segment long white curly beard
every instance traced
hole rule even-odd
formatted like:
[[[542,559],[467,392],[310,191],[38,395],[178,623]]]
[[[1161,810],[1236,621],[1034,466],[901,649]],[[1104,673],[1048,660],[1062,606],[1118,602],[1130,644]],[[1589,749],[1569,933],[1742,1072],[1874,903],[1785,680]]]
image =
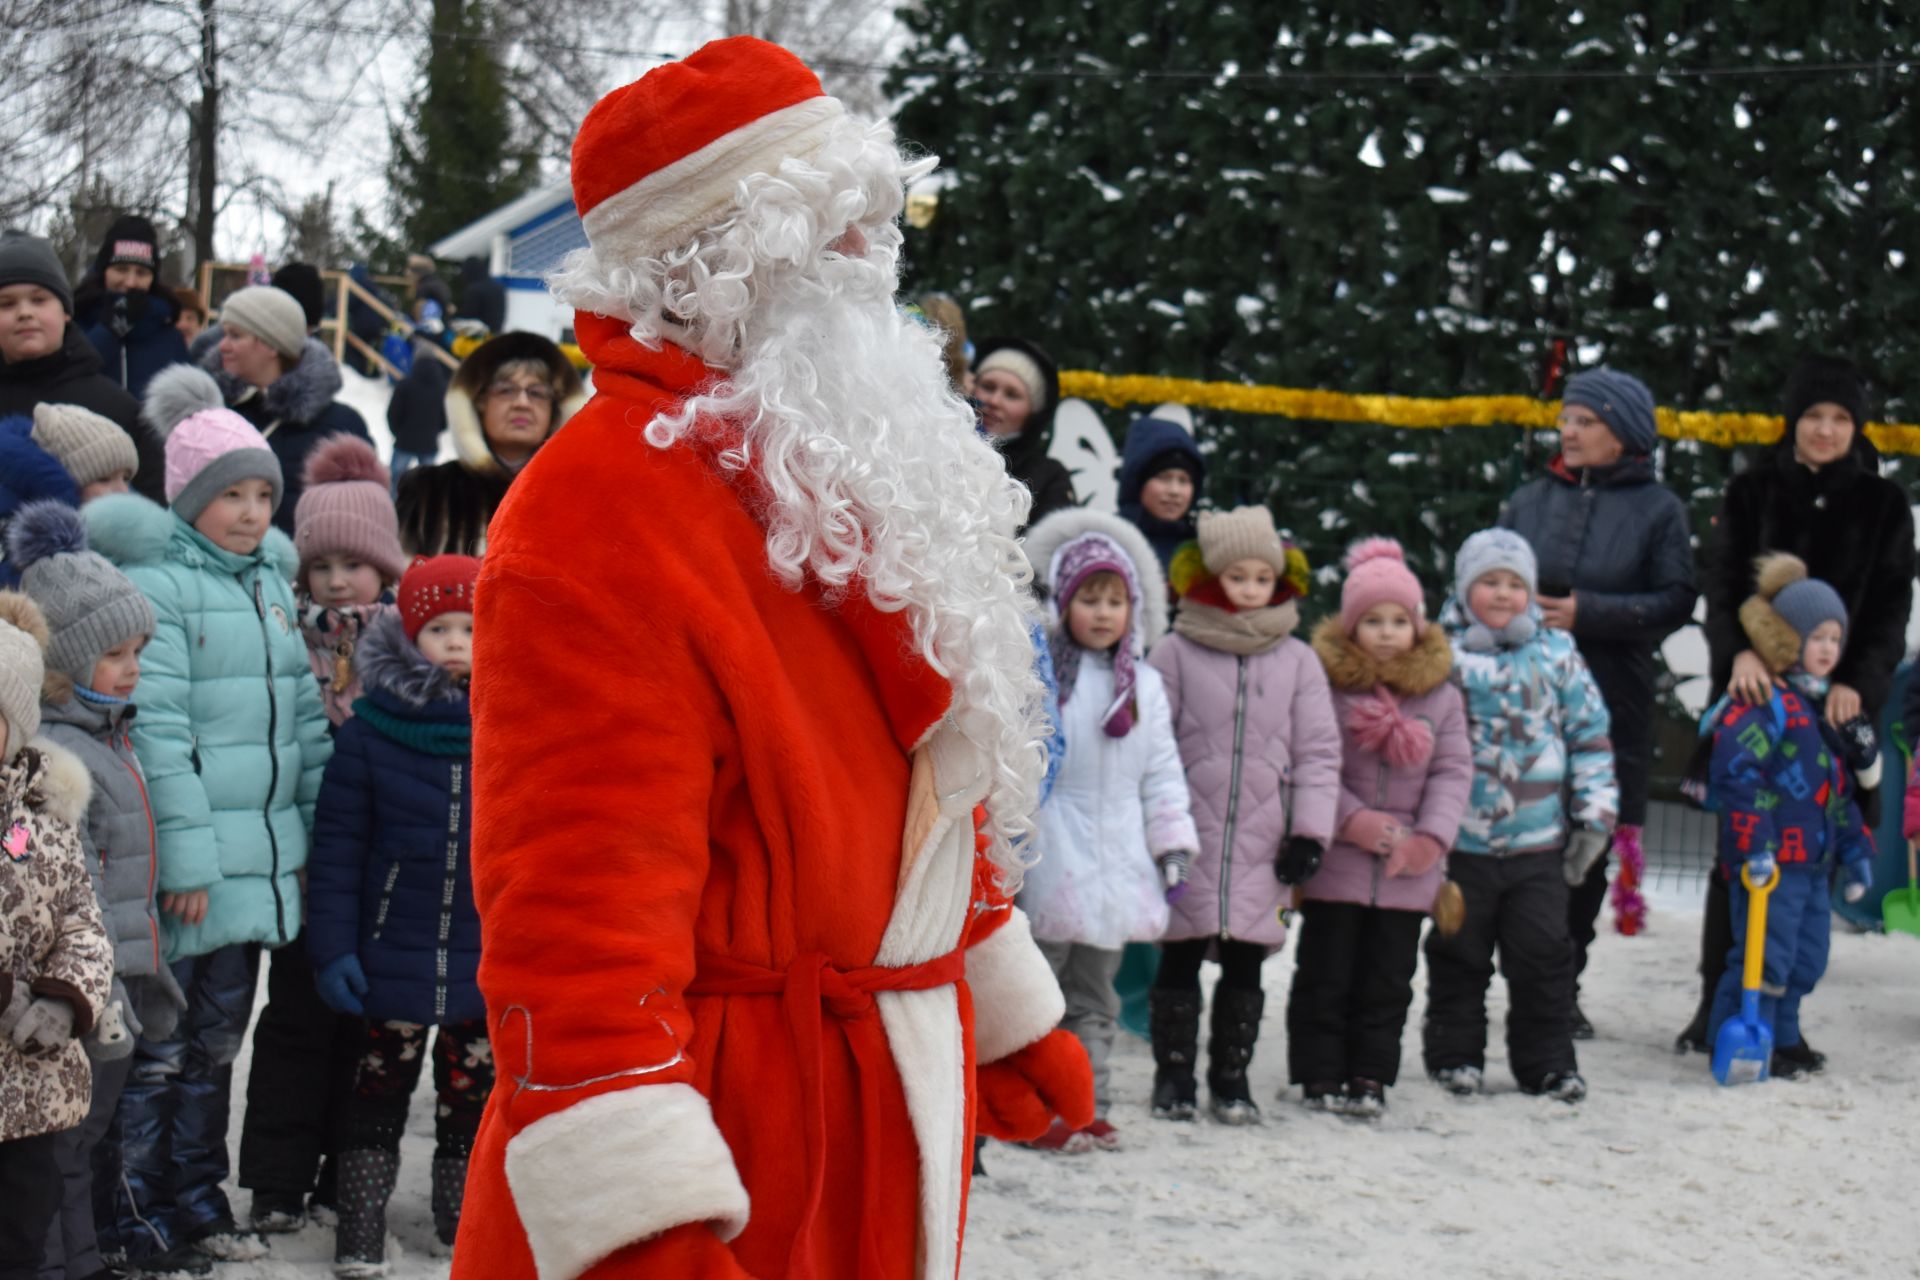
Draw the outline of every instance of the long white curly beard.
[[[587,251],[568,262],[552,283],[563,299],[585,309],[639,318],[632,331],[642,342],[674,341],[728,372],[727,381],[650,424],[647,438],[661,448],[725,422],[741,433],[740,444],[721,453],[722,465],[756,472],[771,500],[763,513],[770,566],[792,588],[810,577],[830,591],[863,588],[876,608],[905,611],[922,654],[952,682],[954,723],[986,755],[992,772],[987,800],[990,855],[1013,886],[1024,867],[1043,767],[1046,721],[1034,665],[1027,566],[1014,537],[1031,501],[975,427],[972,410],[947,383],[938,337],[895,307],[904,162],[887,127],[847,120],[811,165],[788,162],[780,175],[752,181],[741,210],[682,254],[609,272]],[[858,228],[867,246],[855,256],[826,250],[849,225]]]

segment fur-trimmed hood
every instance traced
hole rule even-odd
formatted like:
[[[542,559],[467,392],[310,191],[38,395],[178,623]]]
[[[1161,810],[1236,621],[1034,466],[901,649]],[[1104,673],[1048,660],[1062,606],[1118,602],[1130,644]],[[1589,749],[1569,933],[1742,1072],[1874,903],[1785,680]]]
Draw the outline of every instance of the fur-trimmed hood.
[[[458,462],[467,469],[478,473],[503,476],[510,474],[493,453],[485,435],[477,399],[504,364],[523,359],[539,360],[549,368],[549,378],[557,393],[548,437],[549,441],[588,400],[581,376],[557,345],[537,334],[516,331],[498,335],[471,351],[454,374],[445,398],[445,415]]]
[[[1454,665],[1452,647],[1444,628],[1429,624],[1411,650],[1385,663],[1377,663],[1341,628],[1338,616],[1324,618],[1314,629],[1311,642],[1333,687],[1344,692],[1362,693],[1382,684],[1401,696],[1417,696],[1428,692],[1446,682]]]
[[[293,424],[310,424],[320,419],[345,385],[338,366],[327,346],[310,336],[298,363],[263,390],[223,371],[217,347],[203,360],[202,367],[212,374],[228,406],[236,406],[256,394],[263,396],[267,417]]]
[[[107,494],[81,508],[90,546],[118,567],[161,563],[169,558],[176,535],[194,542],[204,542],[204,537],[168,509],[135,494]],[[277,528],[269,528],[258,552],[291,583],[298,570],[298,556],[291,539]]]
[[[1787,553],[1774,552],[1757,557],[1754,563],[1756,590],[1739,608],[1739,619],[1753,650],[1774,675],[1783,675],[1800,660],[1803,644],[1801,635],[1774,606],[1774,599],[1784,588],[1810,576],[1806,563],[1798,557]]]
[[[1052,598],[1053,559],[1063,546],[1084,534],[1097,533],[1107,536],[1121,548],[1132,561],[1143,599],[1140,605],[1143,644],[1150,649],[1166,632],[1168,625],[1167,587],[1161,563],[1143,534],[1135,526],[1119,517],[1084,508],[1074,508],[1053,513],[1028,531],[1023,546],[1033,571],[1036,591],[1044,601]]]
[[[17,806],[24,800],[28,807],[42,810],[67,824],[77,826],[84,821],[92,793],[91,780],[85,765],[78,756],[43,737],[34,737],[13,763],[0,770],[0,784],[5,802],[10,806]]]
[[[415,645],[406,639],[402,619],[396,609],[381,612],[369,627],[355,652],[355,665],[366,693],[383,693],[398,706],[417,711],[442,703],[441,709],[465,708],[469,693],[451,673],[431,662]]]

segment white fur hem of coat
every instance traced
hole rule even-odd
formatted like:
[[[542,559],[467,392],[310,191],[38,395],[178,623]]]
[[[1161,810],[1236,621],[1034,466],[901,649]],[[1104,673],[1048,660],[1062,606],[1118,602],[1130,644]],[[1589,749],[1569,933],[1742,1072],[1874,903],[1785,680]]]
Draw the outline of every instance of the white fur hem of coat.
[[[1064,1015],[1064,1000],[1053,971],[1035,943],[1025,913],[1013,907],[1006,922],[967,952],[967,978],[974,1004],[976,1060],[982,1064],[995,1062],[1036,1042],[1054,1029]]]
[[[920,1210],[919,1275],[930,1280],[945,1280],[958,1272],[962,1186],[970,1160],[965,1139],[968,1105],[964,1044],[956,989],[950,986],[922,991],[881,992],[877,999],[919,1151]],[[980,753],[948,719],[927,740],[940,814],[907,871],[874,963],[889,967],[913,965],[944,955],[957,946],[970,914],[975,853],[972,812],[987,790],[988,777]]]
[[[689,1222],[709,1222],[722,1240],[731,1240],[745,1228],[749,1214],[748,1196],[706,1098],[687,1083],[642,1085],[593,1097],[529,1125],[507,1144],[504,1170],[541,1280],[572,1280],[618,1249]]]

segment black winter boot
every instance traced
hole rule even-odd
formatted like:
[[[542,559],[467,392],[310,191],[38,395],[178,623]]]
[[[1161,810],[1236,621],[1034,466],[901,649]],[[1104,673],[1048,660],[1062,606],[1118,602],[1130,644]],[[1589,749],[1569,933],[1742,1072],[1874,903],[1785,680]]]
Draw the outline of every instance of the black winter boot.
[[[338,1158],[335,1276],[346,1278],[386,1276],[387,1272],[385,1254],[387,1206],[395,1186],[400,1162],[398,1151],[379,1148],[359,1148],[343,1151]]]
[[[456,1237],[459,1224],[468,1164],[466,1155],[436,1155],[431,1165],[431,1205],[438,1244],[444,1246],[449,1257]]]
[[[1149,993],[1151,1040],[1156,1066],[1152,1097],[1152,1114],[1157,1118],[1185,1121],[1195,1120],[1197,1105],[1196,1061],[1201,1002],[1199,991],[1153,988]]]
[[[1248,1125],[1261,1123],[1261,1115],[1249,1092],[1247,1073],[1259,1032],[1265,992],[1215,987],[1208,1050],[1210,1059],[1207,1079],[1211,1096],[1211,1111],[1218,1122],[1231,1125]]]

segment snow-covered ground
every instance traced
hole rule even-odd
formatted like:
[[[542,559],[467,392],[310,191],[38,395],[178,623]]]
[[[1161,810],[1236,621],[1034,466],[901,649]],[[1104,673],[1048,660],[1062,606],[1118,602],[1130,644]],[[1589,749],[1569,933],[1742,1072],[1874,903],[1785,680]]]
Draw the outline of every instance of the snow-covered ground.
[[[1406,1041],[1406,1072],[1383,1122],[1368,1126],[1304,1112],[1295,1101],[1271,1101],[1284,1080],[1284,1012],[1292,950],[1268,962],[1266,1027],[1252,1073],[1268,1122],[1255,1130],[1155,1122],[1145,1114],[1152,1067],[1146,1044],[1126,1037],[1115,1056],[1116,1112],[1127,1145],[1121,1152],[1062,1158],[991,1144],[987,1179],[975,1182],[963,1280],[1039,1280],[1082,1276],[1200,1278],[1467,1276],[1702,1277],[1913,1276],[1920,1273],[1895,1208],[1920,1178],[1911,1112],[1920,1095],[1920,1002],[1915,1001],[1920,939],[1848,934],[1837,928],[1830,973],[1807,1005],[1808,1037],[1833,1059],[1823,1078],[1722,1090],[1711,1082],[1703,1057],[1675,1058],[1670,1041],[1692,1010],[1698,915],[1693,891],[1656,901],[1650,932],[1633,940],[1605,934],[1597,945],[1583,1003],[1601,1035],[1581,1052],[1593,1096],[1576,1108],[1519,1094],[1505,1073],[1503,1046],[1490,1045],[1490,1094],[1467,1102],[1444,1096],[1421,1077],[1417,1048],[1424,971]],[[427,1183],[432,1107],[423,1097],[414,1106],[392,1218],[400,1280],[445,1276],[447,1263],[431,1258]],[[269,1259],[219,1267],[220,1280],[307,1280],[327,1274],[331,1236],[313,1227],[275,1242]],[[1505,1002],[1497,981],[1492,1009],[1497,1030]]]

